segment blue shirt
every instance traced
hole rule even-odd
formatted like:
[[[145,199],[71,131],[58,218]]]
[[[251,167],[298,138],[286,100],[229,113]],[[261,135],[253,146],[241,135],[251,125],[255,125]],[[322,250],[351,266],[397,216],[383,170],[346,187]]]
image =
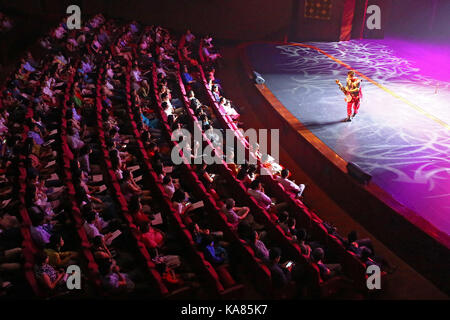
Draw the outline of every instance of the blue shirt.
[[[213,92],[213,95],[216,101],[219,102],[220,100],[220,94],[216,93],[218,92]]]
[[[39,145],[41,145],[45,142],[44,141],[39,134],[33,131],[29,131],[28,133],[28,137],[29,137],[33,138],[34,142]]]
[[[217,264],[223,263],[224,262],[224,258],[221,257],[216,255],[216,253],[215,249],[213,245],[209,245],[207,246],[206,246],[204,251],[205,255],[205,258],[210,262]]]
[[[193,80],[192,76],[188,73],[187,72],[182,74],[182,79],[185,84],[188,83],[192,82]]]
[[[145,115],[141,113],[142,120],[144,124],[148,126],[150,128],[156,129],[158,125],[158,119],[154,119],[152,120],[148,119]]]
[[[74,106],[72,109],[73,117],[73,119],[77,120],[75,121],[79,121],[81,120],[81,116],[79,115],[78,114]]]
[[[112,104],[111,100],[107,97],[105,96],[102,101],[102,103],[105,108],[107,107],[111,107],[112,105]]]
[[[35,71],[35,67],[34,69],[29,62],[26,62],[23,67],[24,67],[24,69],[30,72],[34,72]]]

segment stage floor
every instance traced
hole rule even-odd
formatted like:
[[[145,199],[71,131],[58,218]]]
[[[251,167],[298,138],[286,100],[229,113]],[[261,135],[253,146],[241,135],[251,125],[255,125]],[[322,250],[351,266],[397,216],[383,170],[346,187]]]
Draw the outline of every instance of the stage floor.
[[[318,138],[345,160],[355,162],[365,171],[372,175],[372,181],[389,193],[397,201],[411,209],[443,233],[450,235],[450,62],[450,45],[414,42],[395,39],[378,40],[354,40],[346,42],[316,43],[281,45],[266,43],[257,43],[247,46],[246,51],[252,68],[263,75],[266,85],[283,105]],[[343,94],[333,80],[338,79],[344,84],[348,69],[346,64],[366,77],[363,81],[363,98],[359,113],[352,122],[341,122],[346,116],[346,105]]]

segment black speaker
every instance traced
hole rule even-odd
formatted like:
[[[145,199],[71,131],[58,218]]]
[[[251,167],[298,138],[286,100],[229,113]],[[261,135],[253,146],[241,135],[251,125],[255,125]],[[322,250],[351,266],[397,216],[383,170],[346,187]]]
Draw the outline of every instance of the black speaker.
[[[265,81],[260,74],[255,71],[253,71],[255,83],[260,84],[264,84],[265,82]]]
[[[365,185],[369,183],[371,179],[371,175],[364,172],[357,164],[350,162],[348,162],[347,166],[348,174],[360,183]]]

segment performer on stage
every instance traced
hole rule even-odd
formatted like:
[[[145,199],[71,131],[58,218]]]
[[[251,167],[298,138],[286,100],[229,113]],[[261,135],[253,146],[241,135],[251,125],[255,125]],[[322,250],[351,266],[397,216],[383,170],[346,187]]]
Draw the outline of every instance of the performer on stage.
[[[355,117],[358,112],[362,95],[361,86],[361,82],[362,80],[355,77],[355,71],[349,71],[348,74],[345,87],[343,87],[339,80],[335,81],[346,96],[345,100],[347,103],[347,117],[344,121],[351,121],[351,119]],[[353,114],[351,113],[353,108]]]

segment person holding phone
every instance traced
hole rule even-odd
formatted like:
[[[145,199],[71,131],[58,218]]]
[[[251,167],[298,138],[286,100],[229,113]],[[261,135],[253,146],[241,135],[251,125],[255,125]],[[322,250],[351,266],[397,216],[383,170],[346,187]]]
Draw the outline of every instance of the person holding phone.
[[[269,250],[269,263],[268,267],[271,272],[272,284],[274,288],[278,289],[282,289],[286,288],[290,281],[292,277],[291,272],[293,266],[293,262],[289,261],[282,264],[280,264],[281,254],[281,250],[276,247]]]

